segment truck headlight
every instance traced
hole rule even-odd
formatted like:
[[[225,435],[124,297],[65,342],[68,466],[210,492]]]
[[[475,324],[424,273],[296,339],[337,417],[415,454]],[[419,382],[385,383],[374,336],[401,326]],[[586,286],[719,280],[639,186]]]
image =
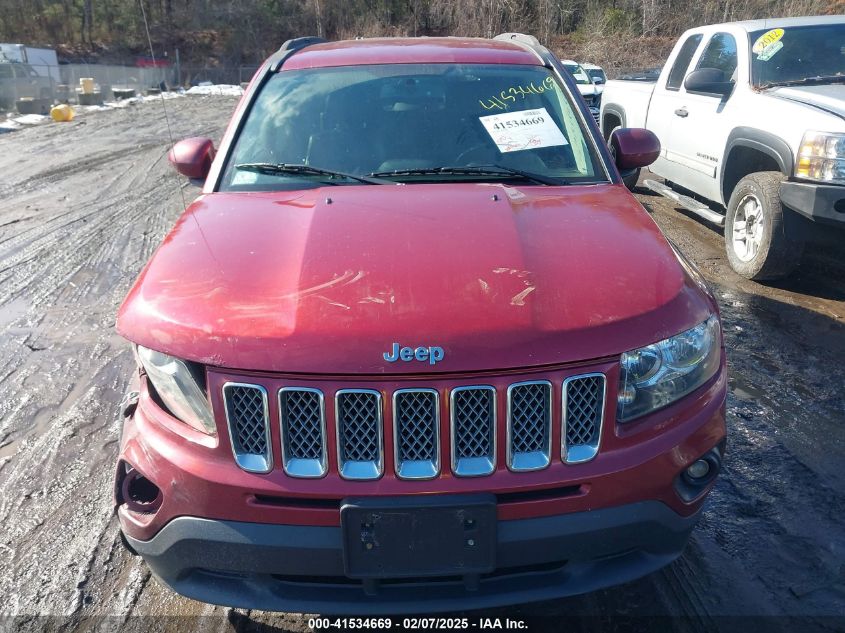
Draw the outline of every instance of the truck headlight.
[[[138,345],[136,349],[137,356],[156,392],[171,414],[183,422],[201,432],[211,435],[216,435],[216,426],[204,389],[199,386],[203,379],[183,361],[174,357]]]
[[[688,394],[705,383],[718,371],[721,360],[721,337],[719,320],[713,315],[708,320],[682,333],[654,344],[621,355],[621,371],[617,404],[617,417],[620,422],[626,422],[670,404]]]
[[[795,177],[820,181],[845,184],[845,134],[809,131],[804,134],[798,153],[798,161],[795,168]]]

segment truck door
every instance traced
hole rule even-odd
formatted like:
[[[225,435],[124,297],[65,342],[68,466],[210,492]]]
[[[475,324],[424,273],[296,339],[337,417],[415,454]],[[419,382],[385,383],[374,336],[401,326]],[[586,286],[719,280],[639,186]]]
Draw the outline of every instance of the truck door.
[[[720,189],[717,177],[731,123],[732,93],[727,96],[689,92],[682,85],[678,93],[677,107],[674,112],[671,134],[672,142],[667,158],[678,166],[674,169],[677,183],[711,200],[720,200]],[[725,81],[732,81],[735,85],[738,62],[735,36],[728,33],[720,32],[714,34],[706,44],[693,70],[707,68],[720,70]]]
[[[677,117],[675,112],[683,106],[684,96],[680,94],[684,77],[703,38],[702,34],[696,33],[688,36],[678,49],[676,56],[668,61],[671,65],[668,75],[662,73],[657,82],[648,108],[646,127],[656,134],[661,143],[661,155],[649,169],[668,180],[677,181],[681,174],[679,164],[672,159],[677,152],[677,147],[673,129]]]

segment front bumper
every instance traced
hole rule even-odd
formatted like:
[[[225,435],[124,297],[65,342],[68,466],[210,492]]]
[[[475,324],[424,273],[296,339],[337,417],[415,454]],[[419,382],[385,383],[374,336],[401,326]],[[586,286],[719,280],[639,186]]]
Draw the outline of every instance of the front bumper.
[[[814,221],[826,224],[845,227],[845,186],[820,184],[789,181],[782,183],[780,191],[782,202],[789,208]]]
[[[478,577],[453,577],[366,582],[345,577],[341,527],[278,525],[176,517],[147,542],[127,537],[127,541],[147,562],[157,578],[180,594],[206,602],[240,608],[311,613],[378,614],[436,612],[483,608],[551,599],[588,592],[635,579],[661,568],[679,556],[700,513],[683,517],[658,501],[647,501],[605,509],[531,519],[498,521],[496,572]]]
[[[689,494],[678,486],[683,471],[692,463],[725,441],[726,373],[724,364],[714,380],[684,399],[636,423],[603,425],[602,449],[592,461],[572,466],[557,459],[543,471],[513,473],[503,465],[487,477],[465,478],[452,476],[447,468],[437,480],[406,482],[387,475],[373,482],[345,481],[332,472],[320,479],[304,480],[287,477],[279,467],[265,475],[239,470],[226,443],[194,432],[166,415],[153,404],[142,383],[137,408],[127,408],[116,482],[116,510],[128,543],[143,556],[160,579],[180,594],[217,604],[299,612],[369,613],[432,612],[529,602],[582,593],[635,579],[667,564],[680,554],[714,479]],[[482,576],[411,579],[369,580],[366,585],[344,574],[341,510],[348,498],[381,500],[446,499],[481,493],[496,498],[496,543],[493,572]],[[161,494],[148,511],[134,511],[126,502],[127,467],[153,482]],[[618,380],[614,369],[606,369],[611,385]]]

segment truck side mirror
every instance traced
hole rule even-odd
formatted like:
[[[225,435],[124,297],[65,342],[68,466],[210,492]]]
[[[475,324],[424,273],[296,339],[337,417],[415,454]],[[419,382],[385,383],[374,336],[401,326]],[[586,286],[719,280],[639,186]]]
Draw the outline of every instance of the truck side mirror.
[[[605,80],[600,77],[597,77],[593,79],[593,83],[600,85],[605,83]]]
[[[611,154],[619,171],[623,176],[632,171],[652,164],[660,156],[661,146],[659,140],[655,134],[649,130],[642,128],[619,128],[613,131],[608,142]]]
[[[193,180],[201,180],[206,179],[216,152],[211,139],[200,137],[192,137],[177,142],[169,152],[168,159],[178,172]]]
[[[687,92],[700,93],[719,96],[726,97],[732,92],[734,85],[733,81],[726,81],[724,72],[718,69],[712,68],[701,68],[688,74],[684,82],[684,86]]]

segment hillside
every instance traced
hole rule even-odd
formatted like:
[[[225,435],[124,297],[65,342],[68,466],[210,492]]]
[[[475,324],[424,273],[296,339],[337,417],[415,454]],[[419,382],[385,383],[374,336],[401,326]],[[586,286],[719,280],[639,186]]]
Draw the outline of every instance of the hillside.
[[[530,32],[564,56],[596,62],[612,70],[659,65],[668,53],[675,38],[685,29],[701,24],[749,18],[845,12],[845,0],[702,0],[693,4],[685,0],[265,0],[246,3],[229,0],[2,0],[0,14],[0,41],[55,47],[66,61],[130,62],[138,55],[150,55],[143,19],[146,15],[156,55],[173,57],[177,48],[183,62],[204,67],[233,67],[258,63],[287,38],[311,34],[333,39],[387,35],[445,35],[488,36],[507,31]]]

